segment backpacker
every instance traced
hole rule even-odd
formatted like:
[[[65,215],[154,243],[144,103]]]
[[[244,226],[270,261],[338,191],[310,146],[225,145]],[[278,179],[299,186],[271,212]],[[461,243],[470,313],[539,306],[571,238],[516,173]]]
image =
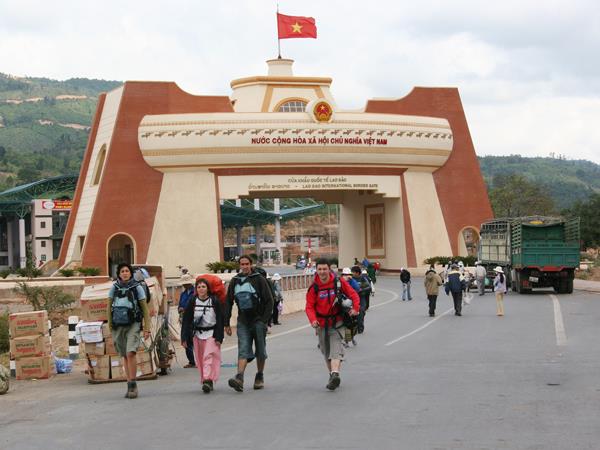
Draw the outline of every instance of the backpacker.
[[[352,308],[352,302],[341,290],[341,281],[336,275],[334,278],[334,293],[335,299],[332,305],[332,309],[337,303],[339,305],[344,326],[351,328],[357,326],[358,320],[356,316],[351,316],[349,313]],[[330,314],[325,316],[318,313],[316,314],[320,317],[325,318],[326,322],[326,325],[329,325],[328,321],[333,318],[334,320],[339,314],[332,314],[330,309]],[[309,288],[314,290],[316,296],[318,297],[320,290],[316,282],[314,282]],[[324,289],[328,291],[331,289],[329,288]]]
[[[136,289],[137,283],[126,287],[122,287],[115,283],[114,286],[114,293],[111,304],[111,311],[112,325],[115,327],[128,326],[136,322],[141,322],[142,316],[138,301]]]
[[[200,279],[205,279],[209,283],[209,287],[211,294],[216,298],[224,305],[226,298],[226,291],[225,286],[221,278],[216,275],[210,274],[203,274],[196,277],[196,282]]]
[[[202,314],[198,317],[193,319],[194,330],[202,332],[214,329],[215,325],[210,326],[206,327],[202,326],[202,322],[203,318],[206,313],[207,308],[211,308],[214,309],[213,298],[209,297],[210,303],[201,306],[195,305],[194,310],[197,308],[203,308]],[[200,300],[195,298],[194,301]]]

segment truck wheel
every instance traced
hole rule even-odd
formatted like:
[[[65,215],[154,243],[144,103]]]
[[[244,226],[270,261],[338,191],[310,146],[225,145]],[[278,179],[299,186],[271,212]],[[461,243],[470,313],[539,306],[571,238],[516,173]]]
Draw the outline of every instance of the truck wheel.
[[[571,294],[573,293],[573,285],[574,283],[572,279],[568,279],[566,285],[567,283],[566,293]]]
[[[523,293],[522,287],[521,284],[521,275],[518,271],[515,275],[515,280],[516,290],[519,294]]]

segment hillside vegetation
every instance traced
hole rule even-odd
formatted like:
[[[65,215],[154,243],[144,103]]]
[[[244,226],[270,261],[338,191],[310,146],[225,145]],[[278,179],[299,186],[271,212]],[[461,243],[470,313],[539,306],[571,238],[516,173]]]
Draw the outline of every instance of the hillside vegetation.
[[[78,172],[89,134],[89,130],[99,94],[119,86],[120,82],[99,80],[77,79],[59,81],[42,78],[16,78],[0,73],[0,190],[47,177]]]

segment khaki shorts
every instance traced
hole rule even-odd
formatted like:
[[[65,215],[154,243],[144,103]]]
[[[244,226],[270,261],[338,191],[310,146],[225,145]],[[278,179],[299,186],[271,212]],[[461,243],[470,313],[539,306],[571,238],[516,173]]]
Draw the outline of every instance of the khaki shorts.
[[[326,360],[334,359],[337,360],[344,360],[344,345],[343,345],[346,328],[342,324],[342,322],[338,322],[335,329],[333,328],[328,328],[327,331],[323,328],[319,327],[317,332],[319,341],[319,346],[322,353]],[[327,338],[325,337],[327,332]]]
[[[137,352],[141,344],[140,328],[141,324],[136,322],[131,325],[127,326],[114,327],[112,331],[112,335],[115,349],[119,355],[125,357],[128,353]]]

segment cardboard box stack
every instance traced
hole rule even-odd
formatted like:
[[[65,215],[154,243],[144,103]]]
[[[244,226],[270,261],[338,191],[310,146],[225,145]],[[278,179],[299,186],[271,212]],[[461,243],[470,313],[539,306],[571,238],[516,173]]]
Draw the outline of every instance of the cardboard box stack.
[[[56,372],[51,352],[48,323],[48,318],[47,311],[35,311],[33,312],[14,313],[9,316],[10,354],[11,359],[15,360],[16,372],[16,378],[19,380],[32,379],[46,379]]]
[[[76,337],[86,355],[88,362],[89,379],[93,381],[126,380],[122,358],[117,354],[107,322],[110,311],[110,303],[108,295],[113,283],[109,282],[85,287],[81,295],[80,302],[80,321],[76,328]],[[151,301],[147,304],[149,309],[152,334],[155,335],[156,319],[163,301],[163,295],[157,279],[152,277],[145,280],[151,292]],[[138,376],[154,374],[156,370],[153,359],[149,353],[140,348],[138,352],[138,365],[137,370]]]

